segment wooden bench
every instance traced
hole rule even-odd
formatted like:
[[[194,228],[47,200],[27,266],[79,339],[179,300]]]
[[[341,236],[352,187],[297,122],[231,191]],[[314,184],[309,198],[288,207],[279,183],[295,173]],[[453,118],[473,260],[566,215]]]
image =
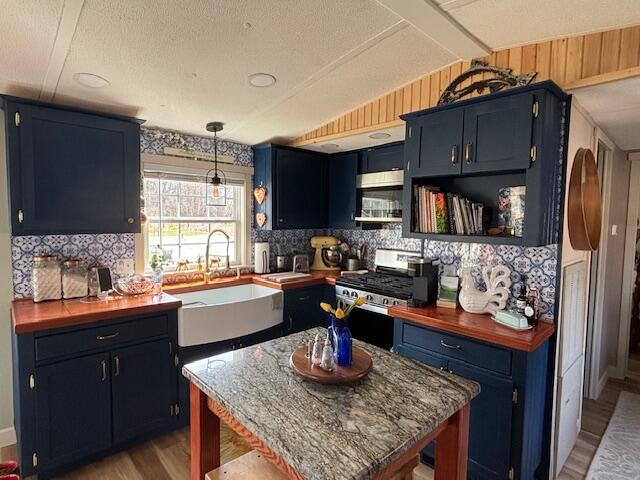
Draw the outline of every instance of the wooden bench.
[[[277,467],[267,460],[258,452],[254,450],[229,462],[210,472],[205,475],[205,480],[288,480],[289,477],[280,471]],[[400,469],[394,472],[388,480],[411,480],[413,477],[413,469],[419,464],[419,457],[415,457],[414,461],[401,467]]]

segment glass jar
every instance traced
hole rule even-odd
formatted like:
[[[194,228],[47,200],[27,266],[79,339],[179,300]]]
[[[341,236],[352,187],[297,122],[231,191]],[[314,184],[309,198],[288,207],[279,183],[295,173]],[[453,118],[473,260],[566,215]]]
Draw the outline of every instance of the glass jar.
[[[57,256],[45,254],[39,254],[34,256],[33,260],[32,277],[33,301],[38,302],[49,300],[62,299],[61,270]]]
[[[86,296],[88,290],[87,271],[81,259],[69,259],[64,261],[62,269],[62,283],[63,297],[66,299],[82,297]]]
[[[98,269],[102,267],[99,265],[94,265],[88,268],[88,292],[89,296],[93,296],[93,297],[97,296],[100,291],[99,281],[98,276]]]

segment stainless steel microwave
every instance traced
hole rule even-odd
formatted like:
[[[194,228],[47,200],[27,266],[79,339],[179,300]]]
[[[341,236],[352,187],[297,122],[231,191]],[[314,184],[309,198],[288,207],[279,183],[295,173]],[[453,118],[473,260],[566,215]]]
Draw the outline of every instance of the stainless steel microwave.
[[[356,179],[357,195],[357,215],[355,220],[359,222],[380,223],[398,223],[402,221],[402,197],[403,181],[404,177],[403,170],[392,170],[358,175]]]

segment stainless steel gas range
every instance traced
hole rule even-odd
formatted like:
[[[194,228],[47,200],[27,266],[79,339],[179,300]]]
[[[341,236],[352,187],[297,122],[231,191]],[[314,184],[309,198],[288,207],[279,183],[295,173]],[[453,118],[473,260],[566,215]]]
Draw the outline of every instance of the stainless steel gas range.
[[[403,304],[411,297],[412,289],[412,281],[407,272],[407,258],[415,256],[420,256],[420,252],[383,249],[377,249],[375,256],[375,271],[359,275],[344,276],[336,281],[336,298],[351,303],[359,297],[365,297],[365,304],[352,312],[349,321],[349,326],[354,337],[389,350],[393,344],[393,318],[388,315],[388,307]]]

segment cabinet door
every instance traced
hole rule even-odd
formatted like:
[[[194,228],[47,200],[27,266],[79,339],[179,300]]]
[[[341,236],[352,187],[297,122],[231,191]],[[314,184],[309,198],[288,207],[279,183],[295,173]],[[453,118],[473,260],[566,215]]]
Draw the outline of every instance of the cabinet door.
[[[326,202],[325,173],[326,160],[324,156],[316,153],[298,150],[278,149],[276,155],[276,223],[278,229],[317,228],[323,228],[326,224]]]
[[[284,320],[284,329],[286,334],[298,332],[322,325],[323,323],[323,312],[319,305],[322,298],[322,286],[315,286],[313,287],[294,289],[285,291]]]
[[[463,112],[459,109],[456,110],[437,112],[423,116],[411,121],[411,139],[420,145],[419,150],[413,149],[408,151],[419,151],[417,158],[407,158],[410,162],[410,173],[414,176],[440,176],[461,174],[461,145],[463,134]]]
[[[176,419],[173,408],[177,402],[177,386],[176,367],[174,363],[174,354],[171,350],[169,341],[164,339],[116,350],[112,353],[113,397],[113,429],[115,442],[120,442],[157,429],[168,424]]]
[[[329,191],[328,200],[328,228],[341,228],[352,229],[356,227],[355,219],[356,207],[356,179],[358,164],[358,153],[348,153],[344,154],[333,154],[327,161]]]
[[[136,123],[44,107],[19,105],[20,124],[16,131],[19,136],[19,158],[10,156],[10,183],[12,203],[12,225],[14,234],[91,233],[109,232],[118,233],[140,231],[140,162],[139,127]]]
[[[464,116],[464,146],[462,172],[466,173],[485,172],[526,169],[530,167],[531,157],[533,109],[533,94],[523,94],[484,102],[466,108]]]
[[[404,146],[404,142],[369,148],[363,151],[361,164],[360,173],[370,173],[394,170],[399,170],[403,168]]]
[[[78,358],[37,368],[35,373],[36,381],[36,418],[38,466],[40,472],[64,465],[96,452],[109,448],[111,444],[111,414],[109,356],[105,353]]]
[[[513,382],[506,378],[491,374],[481,369],[472,367],[461,362],[450,360],[447,368],[453,373],[462,377],[476,381],[480,384],[481,392],[471,403],[469,442],[469,478],[483,480],[508,478],[508,472],[510,468],[511,446],[511,431],[513,407],[512,397],[513,393]]]

